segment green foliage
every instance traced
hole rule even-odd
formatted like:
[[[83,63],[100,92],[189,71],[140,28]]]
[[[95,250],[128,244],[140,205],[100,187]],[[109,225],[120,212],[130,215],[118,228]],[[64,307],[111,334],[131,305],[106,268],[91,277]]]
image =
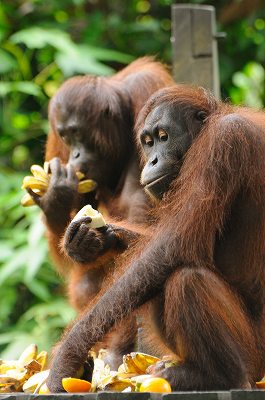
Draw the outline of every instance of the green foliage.
[[[37,208],[25,209],[19,205],[22,194],[20,187],[23,178],[23,174],[7,170],[3,168],[0,171],[0,184],[2,188],[0,198],[0,223],[1,227],[0,236],[0,279],[1,297],[0,318],[1,322],[0,339],[0,349],[6,347],[2,357],[12,358],[20,353],[26,345],[32,342],[37,343],[42,349],[49,349],[54,342],[59,338],[62,328],[74,317],[74,313],[62,297],[62,287],[63,283],[55,273],[47,257],[47,244],[44,238],[44,227],[41,221],[39,212]],[[60,314],[63,309],[65,314]]]
[[[5,358],[16,358],[27,344],[34,342],[42,349],[49,350],[60,335],[62,330],[74,317],[74,312],[67,303],[64,294],[64,284],[54,270],[49,258],[39,210],[35,207],[25,209],[20,206],[22,177],[28,173],[31,164],[42,164],[45,142],[48,129],[47,115],[48,101],[65,79],[72,75],[89,73],[101,75],[108,75],[137,57],[149,54],[156,55],[166,63],[171,64],[171,47],[170,40],[171,30],[170,7],[174,0],[133,0],[129,2],[121,0],[106,1],[94,0],[60,0],[56,1],[26,0],[0,1],[0,125],[2,129],[0,137],[0,286],[1,295],[0,310],[0,351]],[[265,101],[264,83],[265,45],[265,12],[263,7],[243,20],[239,20],[229,26],[219,27],[227,32],[227,38],[219,44],[220,71],[223,97],[230,97],[233,102],[261,107]],[[217,13],[226,4],[227,0],[213,1],[194,0],[189,3],[216,5]]]
[[[150,1],[133,1],[129,7],[120,1],[114,1],[112,5],[99,5],[94,2],[79,0],[50,1],[44,2],[37,0],[16,0],[9,2],[0,3],[0,71],[1,75],[0,88],[0,117],[2,132],[0,139],[0,220],[1,224],[0,239],[0,288],[2,296],[0,311],[0,350],[4,358],[16,358],[27,344],[35,342],[43,349],[49,350],[59,336],[63,327],[75,316],[64,297],[63,283],[55,272],[49,258],[39,210],[35,206],[25,210],[20,204],[22,193],[20,188],[23,176],[27,174],[32,163],[42,164],[45,140],[48,131],[47,108],[48,102],[64,79],[72,75],[88,73],[102,75],[108,75],[140,55],[162,53],[169,55],[170,44],[169,40],[170,26],[168,1],[161,1],[156,12],[162,11],[168,15],[160,19],[147,14],[150,8]]]
[[[220,75],[222,86],[222,93],[224,98],[231,95],[231,99],[237,103],[240,101],[239,97],[235,98],[235,92],[237,92],[237,78],[234,78],[234,74],[241,70],[243,74],[248,74],[255,70],[250,66],[259,63],[261,69],[264,69],[265,63],[265,8],[264,6],[254,14],[243,20],[239,20],[227,27],[220,27],[220,30],[225,30],[227,34],[227,38],[219,43]],[[258,105],[264,105],[264,96],[263,98],[260,92]],[[250,104],[247,100],[247,105],[256,105],[252,101]],[[256,90],[255,87],[250,86],[250,90]],[[245,100],[244,95],[241,100],[244,104]],[[247,64],[251,65],[247,68]],[[252,78],[255,82],[255,77]],[[247,73],[247,69],[250,71]]]
[[[233,75],[233,79],[234,87],[231,88],[230,91],[231,100],[236,104],[245,104],[245,105],[257,108],[262,108],[264,104],[265,100],[265,71],[261,64],[254,62],[250,62],[245,65],[242,71],[237,72]]]

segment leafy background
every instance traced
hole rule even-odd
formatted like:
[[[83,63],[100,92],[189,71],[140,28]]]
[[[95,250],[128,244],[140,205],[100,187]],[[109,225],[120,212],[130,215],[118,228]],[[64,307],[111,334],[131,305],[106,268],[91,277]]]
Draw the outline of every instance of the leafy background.
[[[25,209],[20,206],[22,177],[28,173],[31,163],[42,163],[46,136],[48,131],[47,114],[48,101],[63,81],[72,75],[89,73],[107,76],[139,56],[153,54],[167,63],[171,64],[171,48],[170,39],[171,31],[170,8],[173,0],[114,0],[110,1],[104,0],[8,0],[0,2],[0,105],[1,130],[0,141],[0,309],[0,351],[3,358],[16,358],[27,344],[34,342],[47,351],[59,337],[62,330],[76,315],[65,300],[64,283],[54,270],[48,255],[40,213],[35,207]],[[238,0],[224,1],[190,1],[189,3],[211,4],[216,7],[219,30],[227,32],[227,38],[219,43],[220,75],[223,98],[230,98],[233,103],[241,103],[261,108],[265,101],[265,9],[263,1]]]

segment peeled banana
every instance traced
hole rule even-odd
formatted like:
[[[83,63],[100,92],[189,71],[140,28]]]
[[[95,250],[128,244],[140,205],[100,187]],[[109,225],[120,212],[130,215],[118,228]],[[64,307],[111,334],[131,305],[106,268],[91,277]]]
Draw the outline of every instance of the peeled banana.
[[[91,205],[86,205],[79,211],[73,219],[73,221],[76,221],[81,218],[87,216],[91,217],[92,221],[87,225],[91,228],[98,228],[102,227],[106,225],[106,223],[101,213],[94,209],[93,208]]]
[[[35,374],[28,379],[24,384],[23,387],[23,391],[27,393],[33,393],[38,392],[38,389],[44,384],[47,379],[49,374],[49,370],[45,370]]]
[[[23,180],[22,187],[20,188],[25,189],[30,188],[37,194],[41,197],[47,192],[50,180],[49,163],[45,162],[43,168],[39,165],[32,165],[30,169],[32,174],[31,176],[25,176]],[[78,192],[81,194],[87,193],[93,191],[97,186],[96,182],[90,179],[83,180],[84,176],[83,172],[77,171],[76,174],[77,177],[80,182],[78,184]],[[34,205],[35,203],[33,199],[27,192],[23,197],[21,201],[22,206],[27,207]]]

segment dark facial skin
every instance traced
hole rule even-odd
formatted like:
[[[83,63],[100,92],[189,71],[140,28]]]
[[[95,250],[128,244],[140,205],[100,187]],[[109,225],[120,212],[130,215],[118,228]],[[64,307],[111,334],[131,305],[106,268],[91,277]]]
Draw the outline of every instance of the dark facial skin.
[[[174,105],[162,103],[151,112],[146,119],[140,137],[141,142],[146,159],[146,162],[141,175],[141,182],[149,193],[156,198],[161,199],[163,195],[169,188],[172,181],[179,173],[183,160],[185,154],[196,136],[196,133],[200,131],[203,121],[206,117],[206,113],[201,110],[194,110],[189,119],[180,117],[183,112],[183,107],[180,109]]]
[[[95,180],[99,186],[103,186],[107,185],[110,188],[115,187],[116,184],[118,168],[117,163],[114,159],[107,154],[105,154],[95,142],[96,130],[98,129],[87,123],[83,118],[76,113],[70,114],[67,108],[56,107],[56,129],[57,133],[69,148],[70,151],[68,163],[70,165],[77,171],[81,171],[85,174],[86,178]],[[106,124],[108,124],[108,130],[110,131],[115,128],[110,117],[106,116]]]

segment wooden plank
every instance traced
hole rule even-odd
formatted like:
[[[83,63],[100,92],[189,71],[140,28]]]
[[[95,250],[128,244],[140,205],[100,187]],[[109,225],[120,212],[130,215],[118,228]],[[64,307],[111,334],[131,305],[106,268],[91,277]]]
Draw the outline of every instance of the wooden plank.
[[[172,5],[172,33],[173,61],[173,71],[174,77],[177,82],[189,83],[205,87],[213,92],[218,99],[220,96],[219,72],[216,36],[216,26],[215,11],[214,7],[210,6],[190,5],[182,4],[182,5]]]
[[[191,14],[185,8],[179,7],[177,12],[173,12],[172,19],[172,37],[171,39],[173,47],[173,70],[174,76],[177,82],[182,83],[187,82],[187,76],[193,76],[192,37]]]
[[[212,20],[211,22],[212,15],[211,10],[207,11],[205,9],[201,9],[195,8],[197,9],[191,9],[191,13],[192,39],[192,51],[194,57],[212,56],[212,38],[211,40],[212,34]]]

